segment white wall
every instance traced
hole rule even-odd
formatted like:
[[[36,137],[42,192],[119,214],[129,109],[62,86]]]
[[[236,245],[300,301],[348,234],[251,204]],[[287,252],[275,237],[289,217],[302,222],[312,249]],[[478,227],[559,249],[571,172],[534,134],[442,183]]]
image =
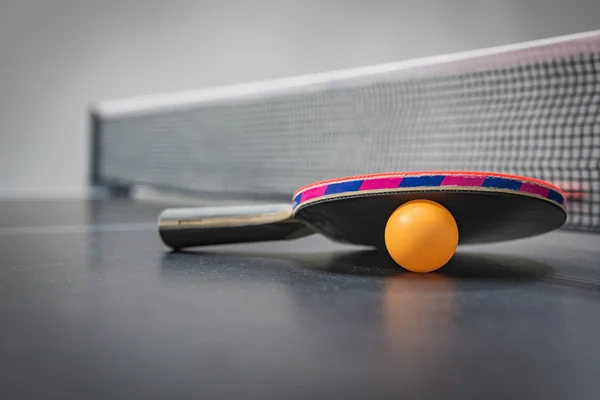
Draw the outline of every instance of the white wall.
[[[235,2],[203,0],[142,1],[78,0],[2,0],[0,4],[0,196],[64,192],[68,194],[82,193],[87,174],[87,104],[97,100],[256,80],[419,57],[592,30],[600,28],[600,1],[592,0],[411,0],[335,0],[260,0]]]

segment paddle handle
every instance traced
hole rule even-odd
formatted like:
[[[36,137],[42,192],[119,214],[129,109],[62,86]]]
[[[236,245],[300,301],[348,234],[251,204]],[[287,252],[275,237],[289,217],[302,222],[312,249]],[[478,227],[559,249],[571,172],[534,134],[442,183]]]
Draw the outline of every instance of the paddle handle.
[[[173,208],[165,209],[158,218],[158,224],[160,236],[164,244],[169,247],[175,249],[213,245],[266,241],[285,240],[299,238],[314,233],[302,223],[293,219],[291,206],[287,204],[269,204],[246,206],[223,207]]]

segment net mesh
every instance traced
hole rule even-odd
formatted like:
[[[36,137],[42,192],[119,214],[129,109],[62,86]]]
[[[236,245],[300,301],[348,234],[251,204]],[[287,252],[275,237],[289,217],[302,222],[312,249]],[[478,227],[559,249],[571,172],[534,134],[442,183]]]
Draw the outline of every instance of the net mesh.
[[[565,229],[600,231],[600,36],[593,35],[581,40],[565,40],[542,46],[534,45],[518,50],[454,62],[360,75],[349,78],[324,80],[320,85],[294,86],[284,90],[258,92],[251,96],[223,96],[171,107],[150,107],[119,113],[98,113],[98,178],[103,183],[140,184],[190,191],[249,195],[290,194],[299,187],[318,180],[356,174],[396,171],[441,170],[479,170],[525,175],[554,183],[567,191],[569,216]]]

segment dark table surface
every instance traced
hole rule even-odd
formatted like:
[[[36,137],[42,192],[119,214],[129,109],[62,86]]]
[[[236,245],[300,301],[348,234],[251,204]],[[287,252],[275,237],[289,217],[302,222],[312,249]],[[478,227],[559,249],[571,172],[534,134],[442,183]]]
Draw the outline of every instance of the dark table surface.
[[[289,242],[218,247],[171,254],[160,242],[154,222],[163,205],[125,200],[100,201],[0,202],[0,398],[72,398],[81,399],[104,398],[314,398],[599,399],[600,390],[600,237],[560,232],[510,243],[461,249],[452,262],[437,273],[422,275],[405,273],[374,251],[337,245],[316,236]]]

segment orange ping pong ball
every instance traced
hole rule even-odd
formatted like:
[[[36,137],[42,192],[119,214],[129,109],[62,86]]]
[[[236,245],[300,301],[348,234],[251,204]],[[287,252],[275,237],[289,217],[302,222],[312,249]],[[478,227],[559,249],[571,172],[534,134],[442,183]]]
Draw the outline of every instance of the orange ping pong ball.
[[[434,271],[442,267],[454,256],[458,243],[458,229],[455,219],[447,209],[438,203],[428,200],[414,200],[406,203],[397,208],[388,219],[385,230],[385,241],[388,252],[397,264],[410,271],[422,273]]]

